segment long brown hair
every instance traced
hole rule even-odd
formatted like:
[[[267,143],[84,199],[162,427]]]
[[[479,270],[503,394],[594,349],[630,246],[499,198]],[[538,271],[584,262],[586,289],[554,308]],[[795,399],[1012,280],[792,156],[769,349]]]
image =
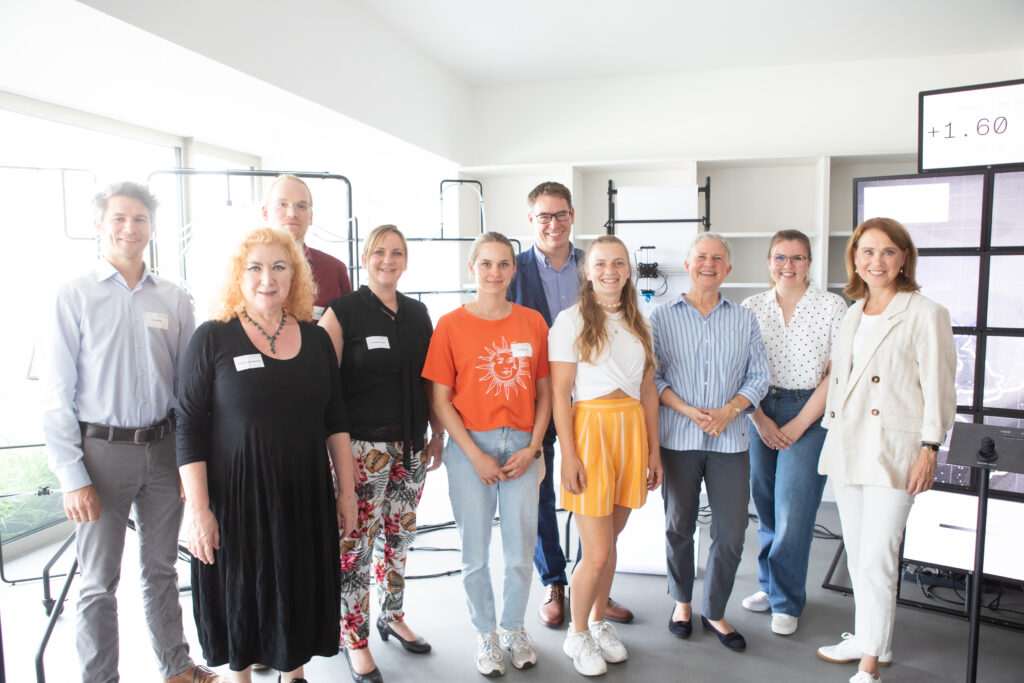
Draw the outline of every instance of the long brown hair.
[[[867,284],[856,271],[854,260],[859,242],[864,233],[873,229],[879,230],[888,236],[898,248],[905,252],[904,264],[897,276],[894,284],[897,292],[918,292],[921,287],[916,281],[917,250],[906,228],[899,222],[891,218],[877,217],[866,220],[856,227],[848,242],[845,254],[845,259],[848,276],[848,283],[844,288],[844,293],[852,299],[857,300],[868,297],[869,291]]]
[[[591,363],[600,355],[610,340],[606,324],[607,318],[605,311],[597,302],[591,281],[587,278],[581,286],[579,304],[583,325],[575,343],[575,349],[582,362]],[[656,366],[650,326],[639,311],[636,290],[631,278],[627,277],[626,283],[620,293],[621,313],[623,324],[643,344],[645,355],[644,373]],[[627,265],[630,257],[624,243],[618,238],[612,235],[601,235],[594,240],[587,249],[584,261],[586,268],[595,245],[614,244],[620,246],[626,255]]]

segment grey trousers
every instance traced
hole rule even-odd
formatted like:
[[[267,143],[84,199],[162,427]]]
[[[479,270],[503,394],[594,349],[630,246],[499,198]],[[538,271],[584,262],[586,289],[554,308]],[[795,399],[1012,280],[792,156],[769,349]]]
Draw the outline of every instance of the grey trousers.
[[[698,515],[701,480],[705,481],[712,514],[710,529],[711,541],[706,569],[701,613],[710,620],[722,619],[732,590],[743,547],[748,518],[750,468],[748,452],[722,453],[707,451],[676,451],[661,447],[664,475],[663,493],[666,523],[666,546],[669,594],[679,603],[691,603],[694,578],[694,551],[693,538]]]
[[[119,681],[118,621],[116,593],[119,584],[128,515],[133,504],[139,539],[143,604],[151,641],[163,678],[170,678],[183,672],[193,665],[184,633],[175,566],[178,534],[183,513],[175,451],[174,433],[159,441],[148,444],[114,443],[92,438],[83,439],[84,463],[96,489],[101,508],[99,520],[77,524],[77,553],[82,575],[79,599],[76,640],[83,683],[109,683]]]

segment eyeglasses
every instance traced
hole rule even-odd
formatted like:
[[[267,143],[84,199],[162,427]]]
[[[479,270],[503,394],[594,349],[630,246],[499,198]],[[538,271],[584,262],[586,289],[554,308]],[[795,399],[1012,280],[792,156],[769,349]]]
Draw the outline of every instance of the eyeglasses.
[[[304,213],[311,210],[311,204],[304,202],[291,203],[283,201],[278,201],[273,203],[273,209],[285,211],[293,207],[296,213]]]
[[[560,223],[566,222],[570,219],[571,211],[560,211],[555,213],[547,213],[533,214],[539,223],[543,225],[549,225],[553,219]]]
[[[795,265],[803,264],[805,261],[809,261],[809,257],[802,255],[789,256],[789,257],[780,254],[773,257],[773,260],[775,264],[780,266],[785,265],[787,261]]]

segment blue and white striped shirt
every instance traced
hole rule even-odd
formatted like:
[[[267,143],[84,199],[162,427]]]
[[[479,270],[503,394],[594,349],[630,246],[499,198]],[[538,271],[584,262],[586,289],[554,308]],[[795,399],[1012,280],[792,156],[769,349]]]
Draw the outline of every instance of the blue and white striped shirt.
[[[719,302],[706,318],[681,295],[675,301],[659,306],[651,315],[654,349],[658,364],[654,378],[659,396],[668,387],[689,405],[704,409],[718,409],[739,393],[752,404],[745,412],[752,413],[769,388],[770,370],[757,319],[750,311],[720,296]],[[705,433],[689,419],[668,406],[661,405],[659,413],[659,434],[661,445],[672,450],[701,450],[728,453],[744,451],[749,447],[749,420],[737,418],[729,423],[722,435],[714,437]]]

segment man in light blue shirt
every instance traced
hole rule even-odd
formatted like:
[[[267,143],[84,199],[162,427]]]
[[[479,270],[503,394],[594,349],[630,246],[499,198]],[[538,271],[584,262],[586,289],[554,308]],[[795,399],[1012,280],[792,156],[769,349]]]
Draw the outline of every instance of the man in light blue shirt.
[[[83,681],[105,683],[119,680],[118,622],[116,597],[129,512],[133,506],[140,540],[140,561],[144,608],[154,650],[164,679],[176,683],[213,682],[217,675],[192,661],[183,630],[175,566],[182,507],[174,446],[175,395],[185,349],[195,325],[191,304],[183,289],[154,275],[142,259],[152,234],[156,200],[145,186],[125,181],[108,187],[96,197],[96,227],[103,257],[90,273],[69,282],[59,290],[51,315],[43,361],[43,424],[50,465],[61,483],[65,513],[76,525],[78,559],[82,574],[76,629],[76,641]]]
[[[685,639],[691,633],[691,600],[694,575],[693,537],[698,514],[701,479],[705,483],[713,515],[711,552],[707,563],[702,612],[703,628],[714,630],[722,644],[735,651],[745,649],[745,639],[728,624],[724,614],[743,547],[749,495],[749,420],[735,418],[752,411],[768,391],[770,372],[758,322],[748,310],[722,297],[718,290],[731,269],[729,243],[716,233],[698,233],[684,263],[690,279],[690,290],[674,301],[658,307],[651,315],[654,349],[658,364],[654,378],[660,397],[659,430],[662,452],[669,592],[677,603],[668,627],[673,634]]]

